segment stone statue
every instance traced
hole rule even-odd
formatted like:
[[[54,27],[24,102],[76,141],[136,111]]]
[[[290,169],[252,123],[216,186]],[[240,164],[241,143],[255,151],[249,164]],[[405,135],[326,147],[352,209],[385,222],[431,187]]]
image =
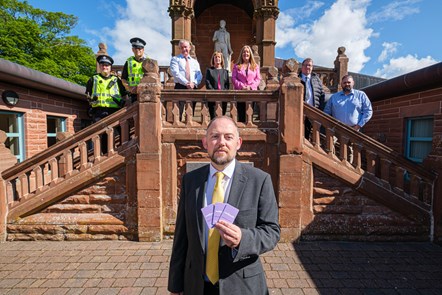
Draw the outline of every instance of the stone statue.
[[[220,28],[216,31],[214,33],[213,40],[215,44],[215,51],[218,51],[222,53],[224,58],[224,68],[229,71],[230,71],[231,56],[233,52],[230,42],[230,35],[225,28],[226,24],[225,20],[221,20],[220,23]]]

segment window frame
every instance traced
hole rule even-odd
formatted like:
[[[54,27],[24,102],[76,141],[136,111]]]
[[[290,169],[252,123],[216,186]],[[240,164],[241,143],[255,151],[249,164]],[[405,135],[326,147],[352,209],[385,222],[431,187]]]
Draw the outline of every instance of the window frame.
[[[67,128],[67,123],[66,125],[67,118],[65,117],[49,115],[47,115],[46,118],[46,131],[47,131],[49,118],[50,119],[54,119],[56,120],[60,119],[61,121],[61,128],[62,130],[58,132],[66,132]],[[48,140],[50,138],[56,138],[57,132],[55,133],[51,133],[47,132],[47,136]],[[49,147],[49,143],[47,140],[47,147]]]
[[[413,137],[411,136],[412,124],[417,121],[430,119],[432,120],[434,126],[434,117],[432,116],[423,116],[419,117],[412,117],[406,118],[406,123],[405,144],[405,152],[404,156],[408,159],[414,162],[421,163],[422,163],[426,156],[423,158],[417,158],[413,157],[410,155],[411,151],[411,147],[413,142],[428,142],[432,145],[434,131],[434,127],[433,129],[432,136],[430,137]]]
[[[10,138],[18,138],[18,155],[13,154],[17,159],[18,162],[22,162],[26,159],[25,148],[25,144],[24,123],[24,113],[20,112],[16,112],[3,110],[0,110],[0,115],[4,114],[7,115],[14,115],[16,116],[16,120],[15,124],[17,124],[17,132],[5,132],[7,137]],[[10,153],[13,153],[12,149]]]

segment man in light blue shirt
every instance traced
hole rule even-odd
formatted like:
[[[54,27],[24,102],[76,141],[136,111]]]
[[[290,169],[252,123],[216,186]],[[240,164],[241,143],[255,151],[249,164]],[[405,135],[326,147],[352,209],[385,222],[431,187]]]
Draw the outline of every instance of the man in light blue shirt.
[[[345,75],[342,79],[341,85],[343,90],[332,95],[325,107],[324,112],[332,116],[343,123],[353,128],[354,130],[358,131],[371,119],[373,111],[371,103],[365,92],[353,89],[354,83],[353,77],[350,75]]]
[[[325,106],[324,112],[332,116],[343,123],[358,131],[371,119],[373,111],[371,103],[365,92],[353,89],[354,83],[353,77],[350,75],[345,75],[342,79],[341,85],[343,90],[332,95]],[[351,142],[348,147],[348,161],[353,164],[353,150]],[[334,141],[338,140],[335,136]]]
[[[171,59],[170,66],[170,71],[173,77],[174,77],[175,85],[174,89],[196,89],[200,83],[202,79],[202,75],[198,61],[190,56],[190,51],[191,47],[189,41],[182,39],[179,43],[181,54],[175,56]],[[179,103],[180,115],[180,119],[184,108],[184,101]]]

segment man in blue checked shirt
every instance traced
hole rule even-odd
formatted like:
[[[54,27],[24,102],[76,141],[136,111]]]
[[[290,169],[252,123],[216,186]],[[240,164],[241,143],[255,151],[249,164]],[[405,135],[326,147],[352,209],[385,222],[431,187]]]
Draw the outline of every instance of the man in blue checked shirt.
[[[350,75],[345,75],[342,79],[341,85],[343,90],[332,95],[325,106],[324,112],[332,116],[343,123],[353,128],[354,130],[358,131],[371,119],[373,111],[371,103],[366,94],[362,91],[353,89],[354,83],[353,77]]]
[[[343,90],[332,95],[325,106],[324,112],[332,116],[343,123],[358,131],[369,121],[373,113],[371,102],[367,96],[363,91],[353,89],[354,83],[354,78],[350,75],[345,75],[342,79],[341,85]],[[349,160],[351,164],[353,160],[353,154],[352,147],[349,145]]]

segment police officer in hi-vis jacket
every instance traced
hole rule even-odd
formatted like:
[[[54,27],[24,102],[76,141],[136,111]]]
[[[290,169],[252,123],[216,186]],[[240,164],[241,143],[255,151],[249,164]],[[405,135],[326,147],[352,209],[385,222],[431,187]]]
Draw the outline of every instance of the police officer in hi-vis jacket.
[[[126,91],[120,79],[116,76],[111,74],[111,67],[114,61],[110,56],[104,55],[97,56],[97,61],[99,65],[100,72],[91,77],[88,81],[86,87],[86,94],[91,107],[91,115],[94,122],[96,122],[105,117],[115,112],[124,106]]]
[[[129,40],[132,45],[132,51],[134,55],[128,58],[125,63],[123,69],[121,77],[124,85],[130,94],[131,102],[137,101],[137,87],[144,74],[142,67],[142,62],[146,59],[144,55],[144,47],[146,43],[142,38],[135,37]]]

